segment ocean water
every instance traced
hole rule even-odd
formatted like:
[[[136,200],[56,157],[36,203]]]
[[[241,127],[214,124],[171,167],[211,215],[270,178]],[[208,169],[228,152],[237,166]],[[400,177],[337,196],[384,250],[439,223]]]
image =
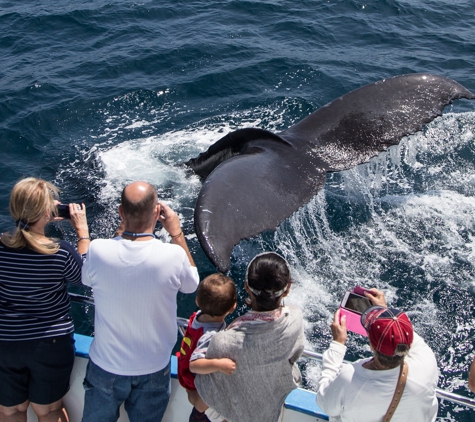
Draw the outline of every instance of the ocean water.
[[[62,189],[62,200],[86,203],[92,237],[111,237],[119,223],[117,212],[120,191],[126,183],[142,178],[156,185],[161,197],[180,213],[192,253],[203,277],[215,271],[198,244],[193,227],[193,208],[202,182],[179,164],[207,149],[227,132],[244,127],[258,127],[274,131],[283,130],[340,95],[380,79],[406,73],[429,72],[451,77],[475,93],[475,2],[468,0],[385,0],[373,2],[343,0],[193,1],[28,1],[0,1],[0,231],[8,230],[14,225],[8,212],[8,197],[13,184],[21,177],[31,175],[51,180]],[[458,101],[421,132],[405,138],[399,145],[350,171],[329,174],[323,191],[275,230],[241,243],[233,250],[231,272],[241,293],[237,314],[244,312],[242,285],[246,265],[256,253],[275,249],[290,261],[295,281],[288,301],[300,305],[304,311],[308,349],[324,351],[330,340],[329,324],[344,292],[357,284],[385,290],[390,304],[408,311],[416,328],[436,353],[440,370],[439,387],[470,397],[466,384],[468,368],[473,357],[475,336],[475,101]],[[462,407],[441,402],[438,420],[471,421],[474,415]],[[92,309],[72,305],[78,331],[91,334]],[[369,354],[365,339],[349,334],[347,358],[352,359]],[[320,369],[319,363],[309,361],[302,364],[306,387],[314,388]],[[194,310],[193,295],[179,297],[180,316],[186,317]],[[67,223],[50,229],[50,234],[74,241],[74,235]]]

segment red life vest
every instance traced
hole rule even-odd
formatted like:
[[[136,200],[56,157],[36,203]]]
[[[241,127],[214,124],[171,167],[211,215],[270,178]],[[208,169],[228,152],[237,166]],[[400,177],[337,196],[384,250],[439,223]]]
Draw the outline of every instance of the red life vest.
[[[176,356],[178,357],[178,379],[182,387],[188,390],[196,390],[194,383],[195,375],[189,371],[190,358],[193,352],[196,348],[198,341],[203,334],[203,327],[196,329],[191,327],[196,315],[196,312],[191,315],[183,338],[181,344],[180,352],[176,352]]]

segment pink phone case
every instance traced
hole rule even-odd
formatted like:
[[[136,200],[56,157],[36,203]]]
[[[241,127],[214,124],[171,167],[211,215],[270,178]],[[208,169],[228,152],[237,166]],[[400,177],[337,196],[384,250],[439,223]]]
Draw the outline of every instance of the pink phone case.
[[[366,289],[362,287],[358,286],[356,286],[353,290],[354,293],[359,295],[361,296],[365,296],[365,291],[369,291],[369,289]]]
[[[344,308],[340,307],[340,323],[342,315],[346,315],[346,319],[347,331],[351,331],[364,336],[367,336],[367,332],[361,324],[361,314],[352,311]],[[353,290],[353,293],[357,294],[361,296],[365,297],[364,293],[368,290],[360,286],[356,286]]]
[[[367,336],[366,330],[364,328],[361,324],[361,314],[356,313],[344,308],[340,307],[340,322],[343,315],[346,315],[346,326],[348,331],[351,331],[364,336]]]

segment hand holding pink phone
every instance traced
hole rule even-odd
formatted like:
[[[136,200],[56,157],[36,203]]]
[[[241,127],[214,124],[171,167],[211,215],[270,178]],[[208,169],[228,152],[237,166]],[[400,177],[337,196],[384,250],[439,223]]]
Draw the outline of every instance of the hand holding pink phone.
[[[357,333],[364,336],[368,336],[364,328],[361,324],[361,314],[368,308],[372,306],[372,304],[369,299],[364,296],[364,291],[367,290],[358,286],[352,291],[346,292],[340,306],[340,320],[343,315],[346,315],[346,322],[347,330]],[[357,294],[356,291],[363,294]]]
[[[361,296],[365,297],[365,293],[366,291],[370,291],[370,289],[367,289],[360,286],[356,286],[353,290],[353,294],[354,293]]]

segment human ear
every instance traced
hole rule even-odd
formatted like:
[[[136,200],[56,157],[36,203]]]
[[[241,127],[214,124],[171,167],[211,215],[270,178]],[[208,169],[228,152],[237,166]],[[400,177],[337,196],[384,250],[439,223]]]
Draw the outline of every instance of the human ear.
[[[159,220],[161,209],[161,205],[158,203],[157,203],[154,210],[154,218],[157,222]]]

